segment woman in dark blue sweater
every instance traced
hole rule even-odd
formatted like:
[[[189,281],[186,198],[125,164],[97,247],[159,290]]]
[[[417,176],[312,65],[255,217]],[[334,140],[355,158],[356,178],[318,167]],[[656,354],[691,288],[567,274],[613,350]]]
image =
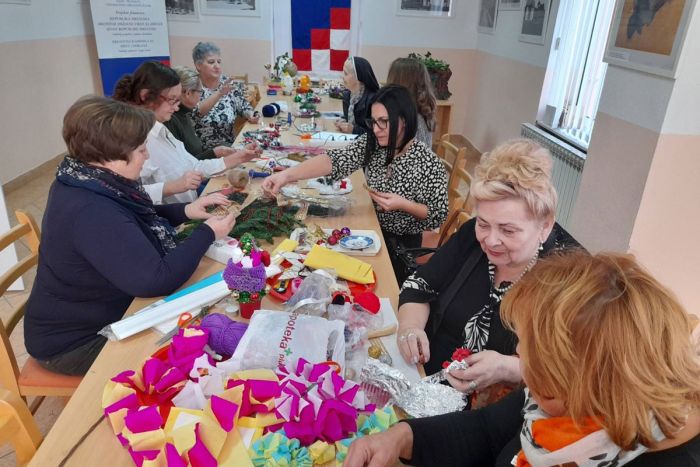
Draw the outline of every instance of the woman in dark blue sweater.
[[[25,342],[28,352],[45,368],[60,373],[74,375],[85,374],[105,343],[105,338],[97,334],[103,327],[120,319],[135,296],[150,297],[169,294],[190,278],[210,244],[228,233],[235,222],[233,216],[213,217],[205,211],[208,205],[228,205],[228,200],[220,194],[203,197],[190,204],[154,205],[138,179],[144,162],[148,157],[145,140],[155,121],[153,112],[101,97],[87,96],[74,103],[64,118],[63,135],[69,153],[59,166],[56,179],[51,188],[43,220],[37,275],[26,309],[25,320]],[[174,226],[190,219],[206,219],[184,243],[176,244]]]

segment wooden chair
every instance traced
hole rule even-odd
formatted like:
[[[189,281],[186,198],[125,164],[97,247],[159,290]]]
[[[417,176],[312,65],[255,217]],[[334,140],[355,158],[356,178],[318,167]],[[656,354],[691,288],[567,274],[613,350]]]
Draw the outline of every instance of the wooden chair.
[[[440,236],[438,240],[437,247],[438,248],[442,246],[456,232],[468,221],[472,218],[472,212],[465,209],[459,208],[452,212],[450,216],[440,230]]]
[[[417,265],[425,264],[435,251],[447,242],[452,235],[460,229],[463,224],[470,220],[472,216],[472,212],[470,208],[457,208],[449,215],[446,221],[441,228],[439,232],[424,232],[421,247],[407,250],[413,257]]]
[[[11,443],[15,451],[17,463],[19,465],[25,465],[31,460],[42,441],[42,436],[29,410],[23,400],[11,392],[5,389],[0,389],[0,442],[4,443],[7,442]]]
[[[441,159],[449,174],[448,183],[448,221],[456,210],[464,210],[471,214],[471,204],[469,198],[469,191],[472,181],[472,176],[465,167],[467,158],[473,158],[478,151],[463,136],[446,134],[439,143],[439,147],[442,154]],[[437,248],[442,244],[443,232],[448,223],[434,231],[423,232],[422,247],[429,248]],[[420,264],[425,263],[430,256],[423,256],[416,261]],[[458,148],[459,143],[464,144]]]
[[[258,84],[251,84],[247,85],[249,93],[248,96],[248,100],[252,107],[255,108],[261,100],[261,96]],[[238,135],[243,128],[247,122],[247,119],[240,116],[237,116],[234,122],[233,129],[234,134]]]
[[[46,370],[30,357],[20,371],[9,337],[24,315],[26,303],[26,299],[13,310],[7,319],[0,323],[0,385],[7,389],[18,397],[37,396],[30,407],[33,414],[46,396],[70,397],[83,378],[79,377],[61,375]],[[34,219],[26,212],[19,210],[15,212],[19,224],[0,237],[0,251],[21,239],[25,239],[30,250],[30,254],[21,260],[0,277],[0,296],[5,294],[10,285],[38,263],[39,240],[40,236],[38,227]]]
[[[242,81],[245,85],[249,84],[249,78],[248,73],[246,73],[242,75],[231,76],[230,79],[236,81]]]
[[[466,210],[470,208],[470,203],[469,192],[472,182],[472,177],[464,167],[456,167],[453,171],[448,182],[448,207],[449,211],[448,216],[458,209],[462,209]]]
[[[449,141],[445,141],[441,140],[438,144],[438,151],[437,153],[446,169],[446,170],[450,179],[455,167],[459,167],[463,165],[466,154],[466,148],[461,148]]]
[[[464,154],[462,160],[463,165],[467,172],[473,175],[474,168],[479,162],[482,154],[467,138],[460,134],[444,134],[440,141],[440,145],[447,144],[460,149],[464,148]]]

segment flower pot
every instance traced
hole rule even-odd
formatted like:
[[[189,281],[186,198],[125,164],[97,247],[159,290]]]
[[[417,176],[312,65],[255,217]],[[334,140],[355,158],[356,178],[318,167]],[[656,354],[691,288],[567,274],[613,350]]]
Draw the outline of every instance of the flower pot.
[[[429,74],[436,94],[436,98],[440,100],[444,100],[449,99],[452,93],[448,90],[448,83],[451,76],[453,72],[448,68],[444,70],[429,70]]]
[[[261,308],[261,300],[252,301],[247,303],[239,303],[240,314],[242,318],[249,319],[252,317],[253,313]]]

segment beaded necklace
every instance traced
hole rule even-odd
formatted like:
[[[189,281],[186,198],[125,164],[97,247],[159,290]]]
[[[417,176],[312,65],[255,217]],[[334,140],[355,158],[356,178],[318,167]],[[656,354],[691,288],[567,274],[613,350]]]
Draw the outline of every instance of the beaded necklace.
[[[507,284],[506,286],[496,287],[495,284],[495,276],[491,275],[492,284],[492,288],[500,295],[504,294],[513,287],[516,283],[520,281],[525,274],[535,265],[539,257],[539,248],[535,254],[530,260],[523,271],[519,275],[513,282],[504,281],[500,284]]]

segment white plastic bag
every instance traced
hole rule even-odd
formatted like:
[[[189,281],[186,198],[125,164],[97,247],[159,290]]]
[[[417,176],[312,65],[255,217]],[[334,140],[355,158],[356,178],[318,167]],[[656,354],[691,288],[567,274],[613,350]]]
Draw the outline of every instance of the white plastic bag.
[[[331,360],[343,367],[345,362],[344,322],[336,320],[331,321],[320,317],[268,310],[260,310],[255,312],[245,333],[230,360],[221,363],[216,366],[230,372],[258,368],[277,369],[280,365],[295,364],[299,357],[313,363],[318,363]]]

